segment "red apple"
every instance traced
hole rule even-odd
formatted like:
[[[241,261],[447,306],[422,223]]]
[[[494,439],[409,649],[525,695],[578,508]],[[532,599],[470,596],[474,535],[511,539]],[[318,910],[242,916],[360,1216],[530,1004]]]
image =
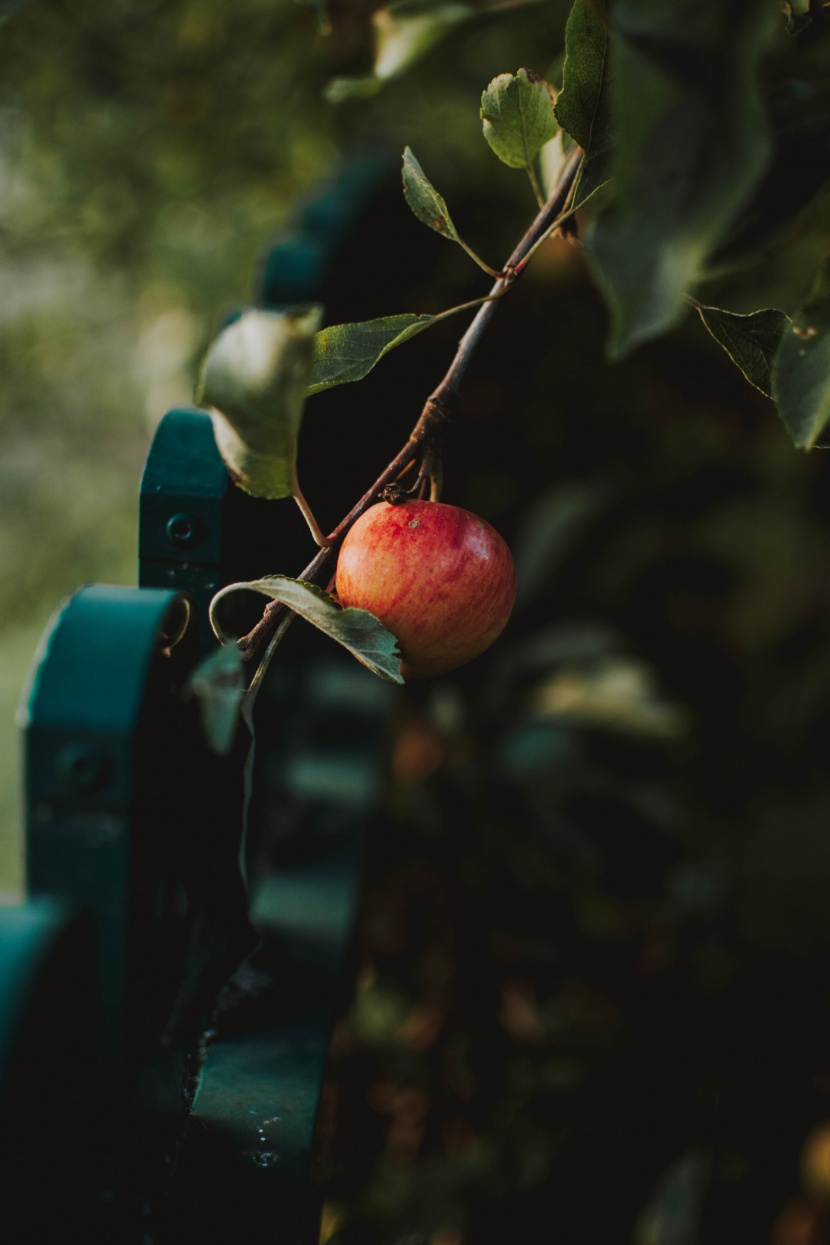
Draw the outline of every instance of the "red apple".
[[[456,506],[428,501],[410,501],[400,504],[379,503],[367,510],[349,531],[340,550],[336,573],[336,589],[341,604],[365,609],[377,617],[398,640],[404,678],[432,676],[457,668],[487,649],[502,631],[510,615],[515,595],[515,572],[510,552],[502,537],[483,519]]]

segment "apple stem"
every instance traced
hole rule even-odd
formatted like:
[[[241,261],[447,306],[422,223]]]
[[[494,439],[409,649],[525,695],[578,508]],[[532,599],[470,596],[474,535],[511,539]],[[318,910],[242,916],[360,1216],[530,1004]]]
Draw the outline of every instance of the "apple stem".
[[[559,179],[531,225],[515,248],[498,278],[459,342],[454,358],[444,378],[428,398],[406,443],[378,478],[328,536],[324,537],[315,521],[321,547],[298,578],[315,583],[353,524],[375,502],[386,487],[393,483],[417,462],[421,465],[415,487],[428,479],[430,483],[430,500],[439,500],[442,482],[441,453],[444,426],[452,416],[457,404],[461,382],[476,348],[498,307],[501,299],[522,273],[530,255],[544,239],[565,226],[573,213],[572,196],[584,153],[575,145],[563,164]],[[237,641],[240,654],[249,660],[279,623],[286,608],[270,601],[261,618],[251,631]],[[252,680],[246,696],[248,713],[268,664],[284,632],[281,624],[279,631],[273,636]],[[301,494],[296,498],[307,520],[311,512],[300,501]]]
[[[295,489],[293,496],[317,545],[322,548],[327,548],[331,539],[325,536],[296,480]]]

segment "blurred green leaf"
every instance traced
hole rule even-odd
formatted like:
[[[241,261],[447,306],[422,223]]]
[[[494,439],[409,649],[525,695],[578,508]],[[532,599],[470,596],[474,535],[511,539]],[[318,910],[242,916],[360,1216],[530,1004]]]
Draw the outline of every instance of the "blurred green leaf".
[[[664,1173],[648,1204],[641,1213],[636,1223],[633,1240],[634,1245],[696,1245],[704,1204],[712,1170],[712,1157],[708,1152],[692,1148]]]
[[[790,319],[783,311],[772,308],[760,310],[747,314],[738,314],[719,308],[694,303],[706,328],[740,369],[748,381],[768,397],[772,397],[772,365],[775,354],[790,323]]]
[[[652,668],[643,662],[623,657],[610,657],[588,666],[570,665],[558,670],[538,685],[529,701],[531,711],[542,718],[550,718],[605,730],[668,739],[682,738],[687,732],[689,724],[686,708],[666,699],[657,685]]]
[[[802,33],[811,23],[812,19],[810,15],[810,0],[783,0],[783,9],[787,19],[786,30],[790,36],[795,37]]]
[[[515,74],[502,74],[493,79],[483,93],[480,112],[484,136],[491,148],[502,162],[513,168],[531,168],[533,162],[543,146],[556,135],[558,129],[550,90],[543,78],[532,71],[522,68]]]
[[[615,179],[615,201],[596,223],[589,238],[589,255],[612,312],[611,353],[618,357],[676,325],[684,313],[686,292],[697,280],[706,261],[764,173],[771,152],[766,120],[758,92],[759,67],[767,48],[774,12],[767,0],[740,0],[726,7],[717,0],[683,0],[667,6],[660,0],[620,0],[613,13],[614,40],[611,97],[618,138],[612,168]]]
[[[352,98],[363,98],[377,93],[386,81],[403,73],[457,26],[477,15],[478,10],[469,3],[430,3],[426,0],[401,0],[401,2],[375,11],[371,16],[375,49],[373,72],[369,75],[352,78],[334,78],[325,89],[325,98],[332,103],[339,103]]]
[[[784,334],[772,367],[772,392],[782,419],[797,446],[808,449],[822,443],[822,435],[830,419],[830,255],[822,265],[808,300],[792,320],[790,331]]]
[[[605,511],[614,492],[606,480],[588,479],[558,485],[541,493],[530,502],[524,513],[513,543],[517,580],[517,607],[524,605],[549,586],[563,560],[570,555],[596,519]]]
[[[765,101],[773,146],[773,154],[766,173],[711,257],[708,266],[715,274],[734,268],[743,269],[748,259],[757,257],[767,273],[772,256],[770,247],[774,245],[780,259],[785,245],[787,255],[793,253],[795,242],[803,246],[809,225],[801,214],[830,179],[830,82],[789,77],[777,83]],[[826,211],[815,213],[817,226],[823,215],[825,236],[830,245],[830,222]]]
[[[388,80],[401,75],[458,26],[470,20],[504,9],[511,9],[541,2],[538,0],[480,0],[475,4],[457,0],[399,0],[387,7],[376,10],[371,17],[374,46],[374,66],[371,74],[359,77],[332,79],[324,92],[326,100],[336,104],[352,98],[363,98],[376,94]]]
[[[218,616],[219,605],[226,596],[242,591],[254,592],[281,603],[342,645],[375,674],[389,682],[404,683],[400,671],[400,658],[396,638],[368,611],[351,607],[344,609],[327,593],[317,585],[280,575],[272,575],[255,581],[235,583],[224,588],[215,596],[211,604],[211,622],[220,640],[225,638]]]
[[[566,26],[563,87],[557,99],[554,110],[559,124],[586,152],[574,193],[574,203],[581,205],[587,202],[609,178],[613,138],[609,98],[609,32],[604,0],[575,0]]]
[[[197,699],[202,727],[211,749],[219,755],[227,755],[231,750],[240,716],[241,705],[246,685],[245,664],[234,643],[225,643],[200,662],[190,677],[187,691]]]
[[[217,445],[234,481],[247,492],[258,497],[279,498],[293,495],[296,490],[296,458],[297,438],[314,357],[314,336],[323,315],[319,306],[286,313],[256,310],[248,311],[221,332],[211,346],[202,366],[196,392],[196,401],[211,408]]]

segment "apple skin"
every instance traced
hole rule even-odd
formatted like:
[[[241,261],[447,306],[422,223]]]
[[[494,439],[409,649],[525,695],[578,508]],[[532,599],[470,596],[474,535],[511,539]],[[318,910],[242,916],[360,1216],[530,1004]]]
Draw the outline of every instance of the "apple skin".
[[[504,540],[486,521],[466,510],[444,503],[411,500],[400,504],[378,503],[367,510],[350,529],[340,550],[336,573],[336,592],[342,605],[366,609],[378,618],[399,641],[404,679],[426,677],[456,669],[487,649],[505,628],[515,599],[515,570],[510,552]]]

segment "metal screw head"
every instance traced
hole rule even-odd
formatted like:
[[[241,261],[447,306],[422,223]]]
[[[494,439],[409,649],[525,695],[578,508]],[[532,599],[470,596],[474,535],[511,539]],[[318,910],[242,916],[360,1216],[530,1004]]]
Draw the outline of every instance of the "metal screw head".
[[[166,525],[166,532],[168,539],[174,546],[184,548],[194,545],[201,539],[202,527],[200,520],[195,516],[185,513],[178,513],[171,516]]]
[[[75,791],[80,794],[90,794],[103,789],[109,781],[111,774],[111,766],[108,758],[97,749],[89,745],[75,744],[64,747],[58,755],[56,765],[60,777]]]

